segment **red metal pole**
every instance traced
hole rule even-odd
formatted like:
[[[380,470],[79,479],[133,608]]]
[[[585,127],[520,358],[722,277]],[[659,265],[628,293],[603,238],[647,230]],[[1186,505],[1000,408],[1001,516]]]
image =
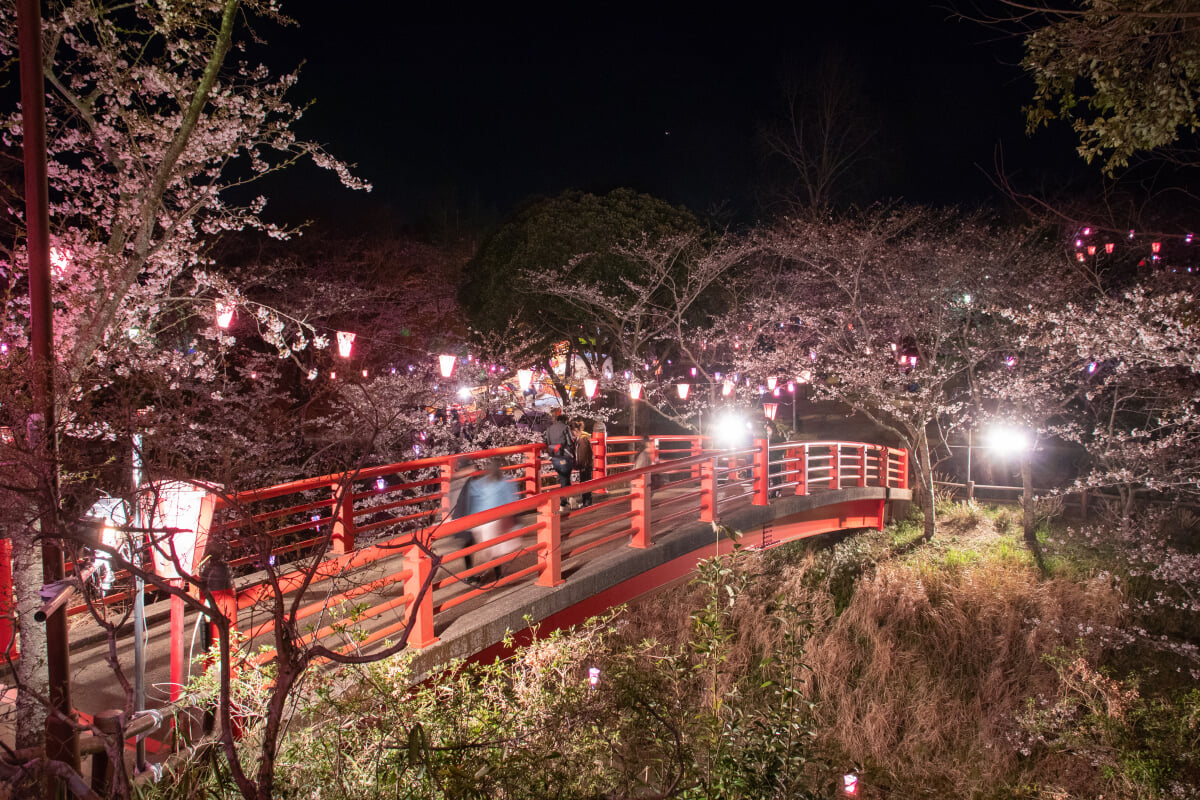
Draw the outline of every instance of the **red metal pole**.
[[[633,529],[630,546],[639,549],[645,549],[651,546],[651,475],[646,474],[631,479],[631,510],[633,514],[631,521],[631,525]]]
[[[599,478],[607,476],[607,436],[605,431],[596,431],[593,435],[594,477]]]
[[[804,444],[802,449],[798,482],[796,489],[796,495],[806,495],[808,483],[809,457],[810,453],[808,444]]]
[[[181,695],[185,680],[186,646],[184,614],[185,616],[185,601],[180,597],[172,595],[170,601],[169,639],[170,643],[170,698],[172,702],[177,701]],[[171,587],[182,589],[184,585],[183,580],[171,580]]]
[[[858,487],[865,487],[868,485],[867,478],[867,448],[865,444],[858,447],[859,466]]]
[[[424,594],[420,603],[410,602],[407,613],[409,621],[415,618],[415,623],[412,627],[408,636],[408,646],[416,648],[423,648],[438,642],[438,637],[434,634],[433,592],[429,591]],[[413,598],[417,597],[429,576],[431,571],[431,560],[419,546],[413,545],[405,549],[404,554],[405,564],[408,575],[404,582],[404,593]]]
[[[42,539],[43,579],[48,584],[65,578],[65,561],[57,528],[58,470],[54,405],[54,366],[49,235],[49,200],[46,155],[45,92],[41,38],[40,3],[36,0],[19,0],[17,4],[21,97],[31,334],[31,378],[34,413],[40,417],[41,434],[33,444],[39,451],[42,473],[39,477],[39,515]],[[78,740],[74,729],[68,721],[72,712],[70,693],[68,632],[65,608],[61,608],[46,620],[48,689],[52,708],[59,713],[47,717],[45,756],[79,770]]]
[[[561,527],[560,502],[556,497],[540,503],[537,511],[539,526],[538,534],[539,550],[538,558],[542,568],[537,581],[537,585],[547,587],[557,586],[564,582],[561,573]]]
[[[528,453],[525,463],[525,474],[524,478],[526,486],[526,494],[530,496],[535,495],[540,493],[540,474],[541,470],[540,453],[539,449],[533,447]]]
[[[333,504],[334,516],[330,552],[336,555],[344,554],[353,551],[355,547],[355,531],[353,507],[352,485],[348,482],[336,484],[333,488]]]
[[[12,571],[12,550],[11,539],[0,539],[0,657],[4,656],[7,651],[8,658],[18,658],[15,636],[14,618],[16,606],[13,590]]]
[[[700,464],[700,522],[713,522],[719,519],[718,507],[719,494],[716,483],[716,462],[714,458]]]
[[[754,466],[753,471],[754,490],[753,505],[768,505],[769,501],[768,486],[769,458],[769,443],[767,439],[756,439],[754,444],[756,449],[753,459]]]

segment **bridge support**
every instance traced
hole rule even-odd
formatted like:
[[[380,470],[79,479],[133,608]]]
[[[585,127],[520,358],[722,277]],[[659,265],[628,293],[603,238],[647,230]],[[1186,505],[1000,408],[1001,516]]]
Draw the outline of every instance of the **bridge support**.
[[[651,531],[652,511],[651,502],[652,484],[651,475],[644,474],[631,479],[631,489],[632,533],[630,546],[639,549],[645,549],[651,547]]]
[[[405,622],[413,622],[407,640],[409,647],[423,648],[436,643],[438,639],[434,632],[434,620],[432,591],[426,592],[424,596],[420,595],[421,589],[425,584],[431,572],[431,561],[422,548],[414,544],[404,549],[405,575],[404,586],[405,593],[409,598]]]
[[[539,548],[538,557],[541,570],[536,584],[545,587],[553,587],[564,583],[561,573],[561,519],[559,501],[556,497],[540,504],[537,511],[538,523],[538,540]]]
[[[754,490],[752,504],[760,506],[765,506],[769,504],[769,495],[768,480],[770,453],[768,439],[755,439],[755,445],[756,451],[753,456],[753,484]]]

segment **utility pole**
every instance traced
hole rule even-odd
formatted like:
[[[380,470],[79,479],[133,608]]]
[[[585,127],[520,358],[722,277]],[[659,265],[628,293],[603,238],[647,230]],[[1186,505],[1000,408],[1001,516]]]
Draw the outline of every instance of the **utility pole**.
[[[58,473],[56,433],[49,238],[49,207],[46,150],[45,87],[42,63],[40,0],[17,0],[21,92],[31,330],[31,384],[34,409],[29,426],[30,444],[38,455],[37,497],[41,538],[44,582],[50,584],[63,580],[66,572],[58,521]],[[69,721],[72,713],[69,686],[69,655],[65,605],[46,619],[48,688],[51,707],[46,724],[45,757],[79,769],[78,739]],[[57,786],[46,784],[47,798],[58,795]]]

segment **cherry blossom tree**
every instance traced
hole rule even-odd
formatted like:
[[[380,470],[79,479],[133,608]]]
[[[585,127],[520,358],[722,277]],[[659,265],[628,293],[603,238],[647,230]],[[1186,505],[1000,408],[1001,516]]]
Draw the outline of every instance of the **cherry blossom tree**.
[[[836,400],[862,415],[912,453],[918,503],[925,515],[925,537],[934,536],[933,471],[945,452],[941,449],[950,433],[964,425],[979,407],[978,375],[1002,367],[1012,345],[988,305],[1005,296],[1012,286],[1033,283],[1054,265],[1044,232],[1002,228],[982,218],[949,210],[891,207],[875,209],[836,221],[787,221],[772,232],[765,246],[779,258],[755,282],[761,293],[748,314],[727,319],[720,332],[740,374],[762,383],[769,375],[797,377],[810,372],[816,398]]]
[[[204,254],[204,243],[222,232],[250,228],[286,235],[260,218],[266,199],[234,200],[230,192],[303,157],[336,172],[347,186],[369,188],[317,145],[298,139],[290,129],[302,111],[285,99],[297,75],[274,76],[249,58],[248,42],[237,24],[254,16],[270,21],[284,21],[274,0],[176,0],[159,4],[64,1],[51,3],[44,16],[43,45],[48,115],[47,141],[51,205],[55,353],[62,433],[102,440],[115,437],[111,423],[93,419],[82,424],[74,410],[79,403],[141,374],[177,375],[203,381],[215,375],[210,353],[230,344],[214,326],[187,324],[197,313],[209,320],[215,295],[236,295],[236,290],[216,276]],[[32,527],[18,524],[6,531],[13,542],[22,648],[18,726],[22,742],[40,738],[38,654],[46,648],[31,623],[41,574]],[[30,338],[21,214],[12,210],[8,245],[0,254],[0,272],[6,288],[0,331],[7,353],[0,353],[6,372],[20,368]],[[262,334],[280,354],[324,342],[322,338],[261,308]],[[19,452],[24,445],[26,407],[20,385],[12,385],[4,404]],[[0,48],[7,57],[15,54],[15,12],[7,5],[0,12]],[[12,113],[0,125],[0,145],[11,151],[22,145],[20,116]],[[8,481],[27,497],[29,482]],[[10,210],[24,205],[9,197]]]

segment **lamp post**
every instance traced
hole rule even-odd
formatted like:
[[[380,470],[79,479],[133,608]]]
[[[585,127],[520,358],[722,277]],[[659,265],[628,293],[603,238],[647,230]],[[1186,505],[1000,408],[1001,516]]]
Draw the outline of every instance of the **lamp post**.
[[[637,409],[636,402],[642,396],[643,384],[637,381],[629,383],[629,392],[631,400],[631,435],[636,435],[636,427]]]

